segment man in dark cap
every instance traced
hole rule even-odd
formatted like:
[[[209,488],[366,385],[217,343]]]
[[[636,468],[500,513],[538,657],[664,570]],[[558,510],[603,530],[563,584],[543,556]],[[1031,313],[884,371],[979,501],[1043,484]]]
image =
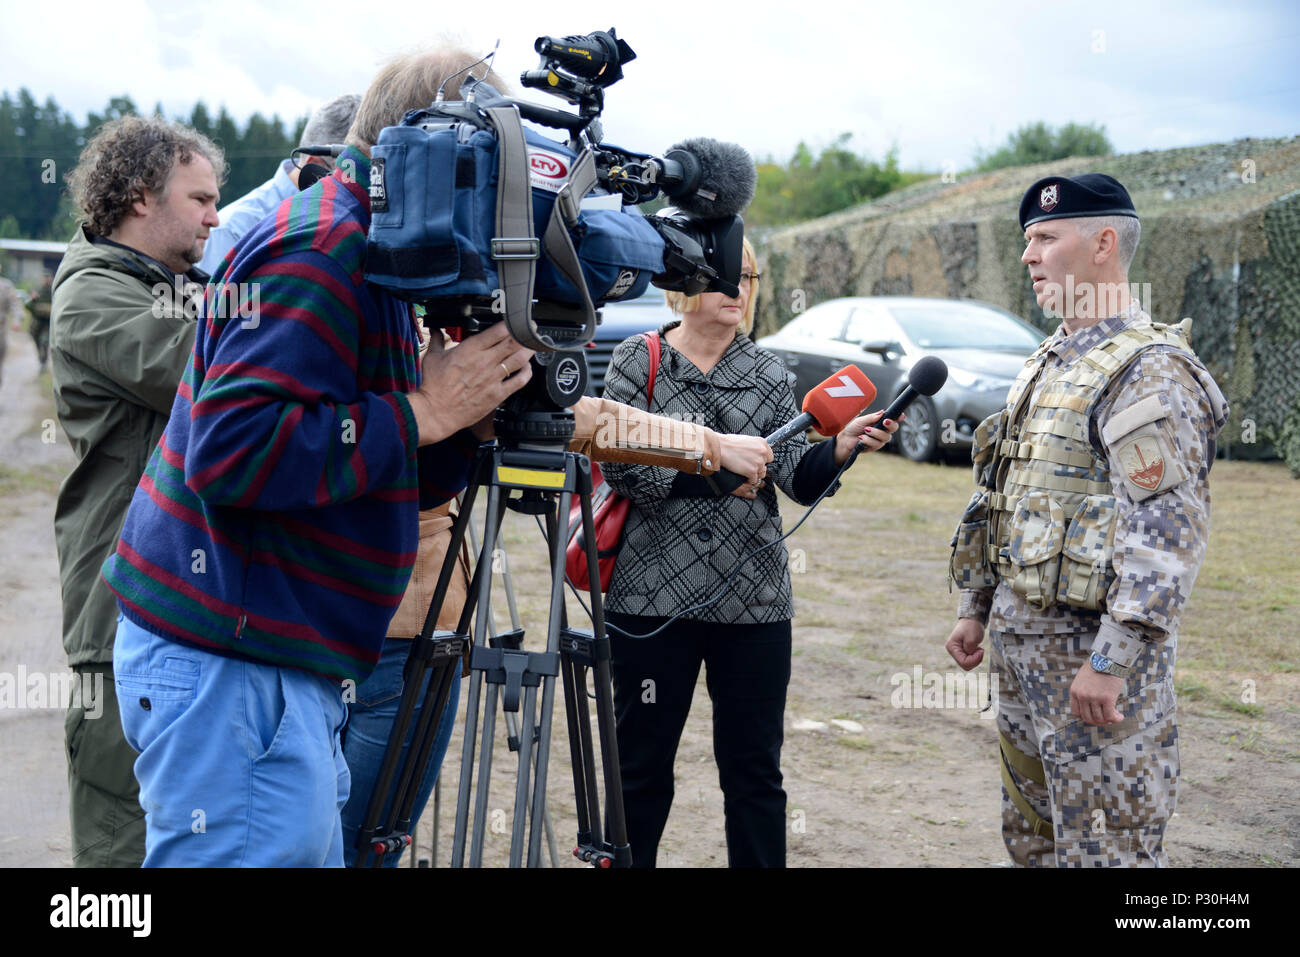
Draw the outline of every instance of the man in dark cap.
[[[1027,245],[1023,256],[1039,305],[1062,323],[1029,360],[1009,392],[1006,408],[979,425],[972,451],[978,485],[954,539],[953,577],[962,589],[957,622],[946,647],[966,671],[981,663],[985,625],[989,628],[998,710],[1004,840],[1015,864],[1029,866],[1157,866],[1167,864],[1163,835],[1175,806],[1179,768],[1173,673],[1178,625],[1207,546],[1210,516],[1208,475],[1228,409],[1222,393],[1189,345],[1190,319],[1172,327],[1153,323],[1128,285],[1128,271],[1141,233],[1137,213],[1124,186],[1105,174],[1044,178],[1028,189],[1018,212]]]

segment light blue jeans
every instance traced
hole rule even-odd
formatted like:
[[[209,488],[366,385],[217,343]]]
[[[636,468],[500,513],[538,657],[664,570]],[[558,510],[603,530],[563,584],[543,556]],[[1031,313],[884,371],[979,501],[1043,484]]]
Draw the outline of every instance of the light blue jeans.
[[[403,689],[403,670],[412,643],[412,639],[386,638],[379,662],[371,675],[356,688],[356,701],[348,705],[350,714],[343,742],[343,752],[352,776],[352,796],[341,812],[345,865],[351,867],[357,854],[354,845],[358,832],[364,824],[365,813],[380,770],[388,739],[396,717]],[[451,736],[457,714],[460,673],[459,660],[456,665],[447,704],[438,722],[435,740],[412,813],[410,829],[413,833],[432,792]],[[407,753],[419,714],[418,710],[413,716],[394,775],[394,783]],[[396,867],[401,851],[385,855],[382,867]],[[420,702],[422,708],[431,689],[427,683]],[[381,819],[387,815],[390,801],[386,799]]]
[[[146,866],[338,867],[344,863],[339,811],[349,796],[350,780],[339,737],[348,715],[340,683],[302,671],[217,655],[164,639],[119,616],[114,653],[115,682],[126,741],[140,753],[134,768],[146,817]]]

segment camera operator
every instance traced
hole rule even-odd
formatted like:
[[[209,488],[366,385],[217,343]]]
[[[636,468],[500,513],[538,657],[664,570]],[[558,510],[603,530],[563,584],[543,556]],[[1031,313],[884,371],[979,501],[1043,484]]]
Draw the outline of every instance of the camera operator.
[[[419,554],[406,591],[389,627],[381,659],[374,672],[357,689],[343,737],[344,754],[352,777],[351,796],[342,811],[345,864],[352,867],[356,853],[354,842],[364,818],[404,688],[403,671],[412,638],[421,630],[432,600],[438,576],[451,540],[454,517],[449,504],[420,512]],[[599,462],[618,461],[666,467],[708,476],[723,468],[756,482],[773,454],[762,437],[719,434],[704,426],[655,415],[609,400],[584,395],[573,408],[576,431],[569,448]],[[459,678],[469,674],[467,669],[454,679],[412,812],[410,828],[413,834],[434,787],[457,718]],[[437,622],[438,629],[455,630],[471,583],[468,558],[463,549],[456,574],[452,575]],[[402,850],[385,854],[383,867],[397,867]],[[404,755],[415,732],[412,726],[403,745]],[[628,447],[627,436],[640,437],[635,448]],[[443,334],[435,329],[432,337],[439,340]],[[427,687],[420,703],[423,707],[428,695]]]
[[[342,865],[340,810],[348,798],[349,776],[340,745],[348,684],[364,681],[380,656],[386,625],[397,607],[416,557],[419,505],[447,500],[464,486],[478,437],[470,429],[531,378],[530,355],[498,324],[451,350],[430,349],[421,363],[412,308],[364,282],[362,268],[369,219],[370,148],[381,129],[434,98],[440,78],[432,54],[400,57],[382,69],[366,93],[335,172],[253,228],[212,279],[188,371],[177,393],[168,425],[136,491],[117,550],[102,571],[122,610],[113,657],[126,737],[141,755],[135,767],[147,820],[146,865]]]
[[[351,795],[342,812],[345,863],[351,865],[355,858],[354,838],[362,825],[404,687],[403,672],[412,637],[422,628],[451,536],[453,517],[449,504],[420,512],[418,555],[409,585],[389,626],[381,657],[373,673],[356,688],[343,738],[343,752],[352,777]],[[709,475],[722,467],[755,481],[773,454],[761,437],[720,434],[698,425],[655,416],[608,400],[584,397],[574,406],[575,436],[569,447],[599,461],[620,461],[663,466]],[[410,827],[414,832],[437,778],[458,711],[459,679],[453,682],[447,704],[440,718],[426,769],[420,781]],[[437,88],[445,79],[448,98],[454,98],[462,75],[479,59],[467,51],[445,47],[429,65],[431,87]],[[439,615],[438,628],[453,629],[457,623],[468,591],[469,561],[462,556],[458,573],[453,575]],[[506,82],[490,71],[481,77],[501,92],[509,91]],[[442,333],[435,328],[430,340],[435,349],[445,347]],[[385,867],[397,866],[401,851],[384,856]],[[638,437],[635,449],[624,439]],[[414,724],[403,746],[409,747]]]

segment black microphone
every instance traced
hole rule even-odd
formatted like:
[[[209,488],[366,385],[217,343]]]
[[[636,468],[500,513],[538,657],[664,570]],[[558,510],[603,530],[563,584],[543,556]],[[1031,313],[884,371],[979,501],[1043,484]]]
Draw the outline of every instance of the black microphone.
[[[334,144],[312,145],[297,147],[291,152],[314,156],[337,158],[346,148],[346,144],[338,143]]]
[[[885,410],[878,421],[882,423],[887,419],[896,420],[913,401],[920,396],[933,396],[942,388],[948,376],[948,369],[943,360],[935,356],[924,356],[908,372],[908,384],[904,389]],[[846,466],[851,467],[861,449],[861,445],[855,444]]]
[[[932,396],[938,392],[945,383],[948,376],[948,370],[943,360],[935,356],[925,356],[918,361],[908,373],[908,385],[887,408],[881,419],[895,419],[919,396]]]
[[[694,217],[709,219],[740,215],[752,201],[756,186],[756,169],[751,155],[740,145],[699,137],[673,144],[663,158],[653,161],[659,171],[658,182],[669,198],[683,211]]]

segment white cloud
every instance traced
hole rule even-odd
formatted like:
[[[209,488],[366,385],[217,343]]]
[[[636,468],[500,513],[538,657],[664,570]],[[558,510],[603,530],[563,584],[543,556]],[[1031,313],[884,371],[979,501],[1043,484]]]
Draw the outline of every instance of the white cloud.
[[[144,109],[161,100],[167,113],[186,115],[200,98],[215,112],[223,103],[241,122],[255,111],[291,120],[344,91],[362,91],[383,58],[454,29],[469,48],[487,51],[499,36],[498,72],[513,80],[538,62],[531,46],[536,35],[616,28],[638,53],[622,82],[607,91],[606,138],[631,148],[657,152],[685,136],[708,135],[739,142],[755,153],[787,158],[801,138],[817,148],[850,131],[854,148],[880,156],[897,141],[904,167],[967,166],[977,146],[994,147],[1019,126],[1031,121],[1104,123],[1118,149],[1130,150],[1298,131],[1300,96],[1268,92],[1300,88],[1300,74],[1291,52],[1300,36],[1300,15],[1283,2],[1228,9],[1207,3],[1184,5],[1177,15],[1120,1],[1049,5],[1019,0],[974,8],[956,1],[880,7],[813,0],[741,4],[691,3],[682,14],[659,7],[617,8],[582,0],[554,12],[521,0],[456,5],[400,0],[368,5],[316,2],[126,0],[112,5],[82,0],[58,5],[57,20],[76,29],[52,29],[50,6],[10,4],[0,48],[0,90],[26,86],[42,101],[50,95],[79,119],[124,91]]]

